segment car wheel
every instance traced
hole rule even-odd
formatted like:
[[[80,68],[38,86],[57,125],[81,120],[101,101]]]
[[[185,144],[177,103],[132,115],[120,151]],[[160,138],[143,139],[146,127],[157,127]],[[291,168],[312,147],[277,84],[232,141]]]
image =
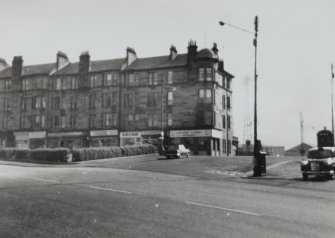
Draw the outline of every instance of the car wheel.
[[[330,174],[329,177],[329,179],[334,180],[335,180],[335,174]]]
[[[303,180],[306,180],[304,181],[308,180],[308,174],[304,173],[301,175],[303,176]]]
[[[186,153],[186,158],[189,158],[189,153]]]
[[[181,156],[177,156],[177,159],[181,159]]]

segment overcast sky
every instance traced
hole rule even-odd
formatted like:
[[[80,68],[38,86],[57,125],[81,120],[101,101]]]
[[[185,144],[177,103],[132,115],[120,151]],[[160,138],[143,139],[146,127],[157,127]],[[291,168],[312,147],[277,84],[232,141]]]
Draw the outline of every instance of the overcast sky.
[[[275,145],[283,145],[287,149],[300,143],[300,111],[304,120],[304,142],[316,145],[316,132],[325,126],[331,130],[331,63],[335,61],[335,1],[329,0],[183,0],[50,0],[0,0],[0,27],[1,31],[0,50],[0,57],[11,63],[13,56],[22,55],[26,65],[55,62],[58,49],[65,52],[73,62],[78,60],[80,53],[85,50],[89,50],[92,60],[108,59],[125,57],[127,45],[136,49],[138,57],[147,57],[168,54],[170,45],[175,45],[179,53],[186,53],[188,40],[192,39],[197,41],[199,49],[212,46],[215,41],[218,45],[220,57],[225,61],[225,69],[235,76],[233,87],[233,100],[234,134],[239,137],[240,143],[246,136],[245,121],[249,112],[249,119],[253,120],[253,82],[254,49],[252,43],[253,35],[240,31],[228,26],[219,26],[219,20],[253,31],[255,14],[259,16],[258,80],[258,115],[259,123],[258,137],[262,140],[262,144]]]

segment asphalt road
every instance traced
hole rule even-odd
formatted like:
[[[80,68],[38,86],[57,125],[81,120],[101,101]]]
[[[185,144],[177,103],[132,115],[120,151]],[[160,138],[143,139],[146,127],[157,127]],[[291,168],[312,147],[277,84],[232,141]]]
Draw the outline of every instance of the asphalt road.
[[[212,237],[335,237],[335,182],[316,178],[306,182],[302,181],[298,168],[297,159],[285,159],[285,163],[275,163],[271,165],[266,176],[259,178],[250,178],[247,173],[234,171],[235,165],[219,158],[194,157],[190,159],[172,160],[162,160],[153,155],[145,157],[97,161],[68,165],[43,165],[0,162],[0,237]]]

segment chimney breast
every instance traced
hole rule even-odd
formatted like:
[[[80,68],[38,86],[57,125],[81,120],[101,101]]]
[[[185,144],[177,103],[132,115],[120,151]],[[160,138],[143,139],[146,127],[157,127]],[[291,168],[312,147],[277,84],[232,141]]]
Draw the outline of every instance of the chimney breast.
[[[170,55],[169,59],[172,60],[174,60],[177,56],[177,50],[175,46],[173,45],[171,45],[170,50]]]
[[[127,47],[126,52],[127,50],[127,65],[129,65],[134,62],[137,58],[137,57],[136,53],[134,49],[130,47]]]
[[[0,59],[0,71],[1,71],[6,68],[8,67],[8,65],[5,59],[1,58]]]
[[[12,77],[20,77],[22,75],[23,61],[22,56],[14,56],[12,63]]]
[[[66,54],[60,51],[58,51],[57,55],[56,64],[57,70],[58,70],[63,67],[67,64],[69,63],[69,62],[68,58]]]

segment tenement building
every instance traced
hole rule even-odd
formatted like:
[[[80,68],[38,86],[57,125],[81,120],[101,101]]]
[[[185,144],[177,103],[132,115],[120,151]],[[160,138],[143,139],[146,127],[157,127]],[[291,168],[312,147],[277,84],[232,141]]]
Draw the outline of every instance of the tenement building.
[[[58,52],[54,63],[26,66],[21,56],[15,56],[10,67],[5,60],[0,59],[0,123],[1,128],[0,141],[2,146],[23,148],[56,147],[111,146],[129,146],[147,143],[156,144],[162,139],[168,144],[183,144],[195,154],[220,155],[230,154],[232,150],[232,75],[225,70],[223,61],[219,59],[217,46],[214,42],[212,49],[198,49],[195,41],[189,41],[186,54],[178,54],[176,48],[172,45],[168,55],[145,58],[138,58],[134,49],[127,48],[125,58],[93,61],[88,52],[83,52],[76,63],[70,62],[66,54]]]

